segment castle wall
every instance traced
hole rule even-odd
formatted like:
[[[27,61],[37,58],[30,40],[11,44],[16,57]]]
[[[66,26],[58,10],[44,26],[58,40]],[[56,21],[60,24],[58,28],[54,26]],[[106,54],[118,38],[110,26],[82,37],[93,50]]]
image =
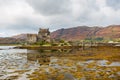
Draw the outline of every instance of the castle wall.
[[[33,43],[37,42],[37,35],[35,34],[27,34],[27,42],[29,43]]]
[[[41,29],[40,27],[38,34],[27,34],[27,42],[29,43],[33,43],[41,41],[50,42],[50,34],[49,29]]]

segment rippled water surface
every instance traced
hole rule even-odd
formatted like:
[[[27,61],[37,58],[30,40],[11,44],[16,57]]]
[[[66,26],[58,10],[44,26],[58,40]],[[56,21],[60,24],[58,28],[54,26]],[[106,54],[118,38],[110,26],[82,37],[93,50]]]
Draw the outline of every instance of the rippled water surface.
[[[0,80],[96,80],[110,80],[108,79],[115,80],[119,80],[120,78],[120,60],[119,62],[120,54],[120,49],[118,48],[95,48],[89,49],[89,48],[84,50],[80,49],[68,50],[51,50],[53,51],[47,50],[36,50],[18,49],[14,49],[14,46],[0,46]]]
[[[23,77],[22,78],[21,80],[23,80],[24,76],[23,74],[22,76],[23,73],[32,71],[34,69],[38,67],[37,62],[33,61],[28,61],[27,58],[27,50],[25,49],[13,49],[14,46],[0,46],[0,50],[1,48],[0,53],[0,80],[2,79],[2,80],[6,79],[4,80],[8,79],[13,80],[19,77]]]

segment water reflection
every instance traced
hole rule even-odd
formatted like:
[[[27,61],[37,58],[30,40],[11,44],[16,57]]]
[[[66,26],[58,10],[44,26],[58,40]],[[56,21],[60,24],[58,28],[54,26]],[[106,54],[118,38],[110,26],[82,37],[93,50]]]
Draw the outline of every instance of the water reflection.
[[[74,50],[70,49],[64,49],[60,50],[61,49],[57,50],[28,50],[27,53],[27,57],[28,61],[35,61],[39,62],[40,65],[45,64],[49,65],[50,61],[50,58],[53,57],[61,57],[69,54],[73,54]]]
[[[64,76],[64,79],[60,79],[63,80],[69,79],[68,80],[80,78],[79,79],[89,80],[86,78],[92,78],[93,75],[90,75],[91,73],[93,74],[98,72],[97,76],[101,77],[101,73],[103,75],[107,74],[108,69],[110,74],[107,76],[117,78],[114,80],[117,80],[120,75],[119,76],[120,70],[120,54],[119,56],[120,51],[119,48],[107,47],[87,48],[83,50],[84,49],[75,49],[49,50],[35,50],[17,49],[13,49],[13,47],[7,46],[3,46],[1,47],[0,48],[0,80],[29,80],[33,74],[31,73],[34,73],[34,76],[39,75],[45,76],[46,80],[50,79],[51,80],[60,80],[59,78],[61,77],[63,78]],[[115,72],[113,76],[112,72]],[[43,79],[38,79],[41,80],[45,80]],[[48,76],[50,78],[47,78]],[[70,76],[71,78],[71,79],[69,78]],[[89,72],[90,74],[88,74]],[[40,76],[39,78],[41,78]],[[37,73],[38,72],[40,73]],[[28,77],[30,78],[27,78]]]
[[[100,48],[102,47],[98,48],[88,48],[84,50],[82,49],[66,49],[50,50],[27,50],[27,57],[28,61],[37,61],[41,64],[49,64],[51,56],[52,57],[56,57],[60,58],[62,57],[71,59],[76,60],[84,61],[93,60],[103,60],[108,59],[109,61],[109,57],[111,57],[110,60],[117,61],[115,60],[119,61],[119,58],[116,57],[120,57],[119,52],[120,54],[120,52],[119,48],[115,48],[107,47],[109,48],[104,47]],[[114,55],[115,54],[117,55]]]
[[[90,48],[83,50],[83,49],[65,50],[51,50],[53,51],[47,50],[28,50],[27,59],[31,61],[31,60],[36,61],[38,61],[40,65],[39,69],[36,70],[36,71],[29,75],[30,80],[31,79],[48,80],[110,80],[108,79],[115,80],[119,80],[120,74],[120,62],[118,57],[120,57],[119,54],[120,51],[119,48],[113,48],[107,47],[109,48],[104,47],[100,48],[99,47],[97,48]],[[115,53],[116,55],[114,55]],[[115,56],[117,55],[117,57]],[[38,76],[40,77],[37,77]]]

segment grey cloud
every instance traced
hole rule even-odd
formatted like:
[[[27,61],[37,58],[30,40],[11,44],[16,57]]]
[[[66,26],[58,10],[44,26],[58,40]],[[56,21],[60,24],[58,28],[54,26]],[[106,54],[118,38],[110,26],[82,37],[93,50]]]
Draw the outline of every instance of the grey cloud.
[[[11,36],[12,34],[20,34],[20,33],[36,33],[38,29],[38,26],[32,20],[26,18],[22,18],[17,20],[17,23],[6,26],[3,30],[5,31],[5,33],[9,34],[8,33],[11,33]],[[7,29],[7,30],[6,30]],[[7,32],[6,31],[7,31]]]
[[[120,18],[118,17],[120,13],[119,8],[120,10],[120,0],[0,0],[0,12],[1,10],[0,17],[0,32],[3,33],[14,33],[36,33],[40,27],[45,28],[50,28],[51,31],[62,28],[68,28],[82,25],[93,26],[97,25],[104,26],[112,24],[119,24]],[[103,3],[103,5],[100,4]],[[101,1],[103,2],[98,2]],[[13,5],[14,4],[16,5]]]
[[[70,4],[69,5],[70,1],[71,0],[27,0],[27,1],[35,10],[43,15],[51,15],[62,14],[70,11],[69,10],[68,8]]]
[[[120,10],[120,0],[106,0],[107,5],[111,7],[116,10]]]

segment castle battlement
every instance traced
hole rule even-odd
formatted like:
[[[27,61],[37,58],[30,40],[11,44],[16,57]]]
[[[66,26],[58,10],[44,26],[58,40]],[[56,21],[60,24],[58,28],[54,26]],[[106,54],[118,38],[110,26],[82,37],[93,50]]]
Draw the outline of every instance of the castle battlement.
[[[40,28],[38,32],[38,34],[27,34],[27,39],[28,43],[33,43],[41,41],[50,42],[50,33],[49,29],[44,29]]]

